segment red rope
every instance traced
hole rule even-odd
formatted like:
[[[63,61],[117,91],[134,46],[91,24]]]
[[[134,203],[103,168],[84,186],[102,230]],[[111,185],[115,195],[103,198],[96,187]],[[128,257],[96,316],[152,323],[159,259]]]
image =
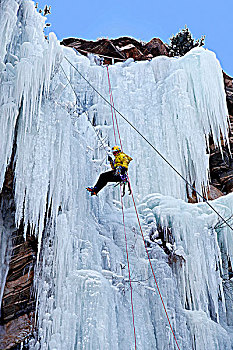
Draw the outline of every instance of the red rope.
[[[141,225],[136,205],[132,190],[131,184],[128,176],[129,187],[130,185],[132,196],[133,202],[138,222],[143,240],[145,248],[148,258],[151,269],[155,282],[161,301],[168,321],[171,330],[178,348],[180,350],[180,348],[176,338],[175,333],[171,324],[166,308],[157,280],[155,276],[154,270],[151,261],[144,236]],[[122,195],[121,198],[122,208],[123,218],[124,228],[126,244],[126,248],[128,265],[129,277],[131,292],[131,302],[132,306],[133,322],[133,326],[134,324],[134,316],[132,298],[132,289],[130,275],[129,263],[128,256],[127,243],[127,239],[125,229],[124,216]],[[107,66],[108,79],[109,85],[110,99],[111,103],[112,104],[114,109],[114,104],[113,99],[111,88],[110,78],[108,68]],[[115,119],[117,127],[118,134],[121,146],[122,151],[124,150],[123,149],[121,141],[120,133],[117,120],[115,108],[114,110],[115,114]],[[135,350],[136,348],[136,338],[135,327],[134,325],[135,345]],[[113,123],[114,131],[114,136],[115,134],[115,127]],[[112,114],[112,119],[113,117],[113,112]],[[116,136],[115,139],[116,141]],[[112,110],[112,106],[111,107]]]
[[[122,152],[123,150],[123,149],[120,133],[118,123],[116,112],[113,99],[113,94],[112,97],[112,101],[113,107],[115,118],[117,129],[120,143],[121,147]],[[111,92],[112,94],[112,89]]]
[[[158,285],[157,279],[156,279],[154,271],[149,254],[146,244],[140,221],[136,205],[134,197],[132,192],[132,196],[133,201],[136,214],[138,222],[143,240],[146,251],[151,269],[155,282],[160,298],[166,315],[169,325],[175,340],[177,346],[179,350],[180,350],[175,333],[172,326],[167,312],[166,307],[161,294],[160,289]],[[132,191],[132,186],[131,188],[130,180],[129,183],[131,190]]]
[[[136,350],[137,347],[136,342],[136,332],[134,316],[133,296],[133,292],[131,280],[130,266],[129,262],[128,245],[126,233],[125,222],[124,212],[123,205],[122,195],[121,186],[120,188],[121,202],[122,210],[123,222],[124,228],[124,232],[126,248],[127,261],[128,267],[129,281],[130,285],[131,297],[131,304],[132,314],[133,324],[134,334],[135,346],[135,350]]]
[[[113,115],[113,111],[114,109],[115,119],[115,120],[117,128],[119,139],[122,151],[123,151],[123,149],[120,135],[118,123],[116,112],[115,110],[113,97],[112,92],[110,78],[108,67],[107,65],[107,73],[108,77],[109,89],[110,98],[111,108],[113,124],[115,140],[115,143],[117,143],[116,139],[116,135],[115,131]]]
[[[128,245],[126,231],[125,224],[125,220],[123,203],[121,190],[121,186],[120,188],[120,192],[122,211],[123,221],[124,231],[125,241],[128,270],[129,279],[130,287],[131,295],[130,293],[131,301],[132,318],[133,324],[134,336],[135,346],[135,350],[137,349],[136,339],[136,335],[135,320],[134,315],[133,296],[133,292],[131,280],[130,266],[128,250]],[[115,143],[117,143],[116,138],[115,126],[114,121],[113,110],[112,105],[114,106],[113,102],[113,98],[111,88],[110,78],[108,69],[108,65],[107,67],[108,81],[109,85],[109,89],[111,108],[112,116],[114,135],[115,139]],[[122,145],[120,136],[119,129],[116,116],[116,112],[115,115],[115,116],[118,134],[121,146],[122,149]]]
[[[112,97],[111,88],[110,79],[109,75],[108,66],[107,67],[108,80],[109,88],[110,100],[111,108],[112,120],[113,124],[114,136],[115,140],[115,144],[117,143],[116,136],[115,128],[114,119],[112,103]]]

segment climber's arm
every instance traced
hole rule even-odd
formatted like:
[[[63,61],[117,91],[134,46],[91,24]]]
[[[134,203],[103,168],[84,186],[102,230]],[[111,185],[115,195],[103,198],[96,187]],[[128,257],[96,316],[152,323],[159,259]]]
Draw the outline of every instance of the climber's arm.
[[[115,163],[110,155],[109,157],[108,155],[108,160],[110,163],[112,169],[114,170],[115,168]]]

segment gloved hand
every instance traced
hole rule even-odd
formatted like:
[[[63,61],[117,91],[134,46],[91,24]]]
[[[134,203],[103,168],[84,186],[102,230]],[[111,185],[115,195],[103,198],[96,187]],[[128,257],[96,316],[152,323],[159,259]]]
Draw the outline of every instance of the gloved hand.
[[[126,172],[127,174],[127,168],[123,167],[121,167],[121,173],[123,176]]]
[[[120,166],[118,166],[115,171],[115,175],[121,175],[122,171],[122,167]]]
[[[127,173],[127,169],[125,167],[119,166],[116,168],[116,175],[123,175]]]

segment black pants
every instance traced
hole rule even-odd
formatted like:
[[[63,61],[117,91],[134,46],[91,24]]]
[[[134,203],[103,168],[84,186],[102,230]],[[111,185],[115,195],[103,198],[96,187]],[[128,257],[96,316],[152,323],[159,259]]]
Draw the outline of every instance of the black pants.
[[[105,172],[100,174],[99,178],[95,186],[94,186],[96,194],[97,193],[103,188],[103,187],[107,185],[108,182],[121,182],[122,180],[120,176],[121,175],[115,175],[115,170],[110,170],[112,171]]]

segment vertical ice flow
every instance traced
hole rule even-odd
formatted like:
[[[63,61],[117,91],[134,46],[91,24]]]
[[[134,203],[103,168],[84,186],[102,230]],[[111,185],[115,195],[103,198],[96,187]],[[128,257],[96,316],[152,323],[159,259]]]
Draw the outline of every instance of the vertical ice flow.
[[[129,287],[118,187],[107,186],[96,198],[90,198],[85,192],[85,187],[94,184],[100,172],[108,169],[105,151],[96,136],[96,132],[106,145],[114,145],[110,107],[95,93],[64,58],[65,55],[105,97],[109,98],[106,68],[98,66],[70,49],[61,47],[54,34],[45,41],[43,31],[45,20],[35,11],[33,1],[19,0],[3,0],[0,5],[1,26],[0,31],[0,131],[1,135],[0,154],[0,187],[15,144],[15,183],[16,225],[23,220],[25,228],[30,227],[31,233],[38,236],[39,252],[36,274],[38,339],[31,341],[31,349],[134,349]],[[185,184],[127,123],[118,116],[124,151],[134,157],[130,167],[130,176],[150,254],[164,301],[181,349],[231,349],[232,305],[232,286],[228,271],[233,249],[232,234],[226,227],[216,228],[217,216],[203,203],[192,205],[185,202],[186,192]],[[214,53],[202,48],[196,48],[181,58],[158,57],[149,62],[125,62],[109,67],[115,106],[175,167],[189,181],[199,190],[208,184],[208,169],[209,157],[206,153],[208,134],[212,132],[215,144],[221,146],[221,136],[227,140],[227,112],[222,72]],[[133,288],[133,294],[138,349],[176,349],[175,344],[153,281],[130,198],[125,198],[126,231],[128,239]],[[225,218],[231,215],[232,195],[212,202]],[[6,273],[7,239],[1,229],[1,274],[3,285]],[[64,74],[63,67],[77,95],[75,95]],[[163,246],[160,235],[166,236],[167,246]]]

